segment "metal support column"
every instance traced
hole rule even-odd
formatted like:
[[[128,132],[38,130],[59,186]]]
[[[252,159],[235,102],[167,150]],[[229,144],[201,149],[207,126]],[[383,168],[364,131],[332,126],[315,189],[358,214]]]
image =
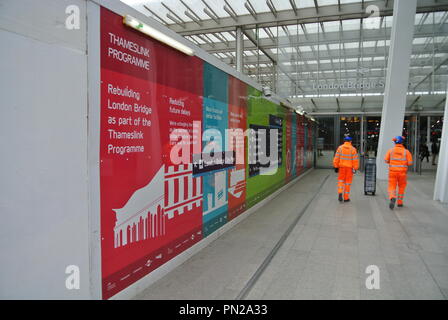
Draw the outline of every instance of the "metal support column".
[[[340,138],[341,134],[340,117],[339,115],[335,115],[334,117],[333,115],[334,127],[334,133],[335,149],[334,151],[338,150],[337,149],[341,144],[342,143]]]
[[[364,135],[365,127],[365,121],[366,119],[364,115],[362,115],[360,121],[361,121],[360,130],[360,150],[358,151],[360,156],[361,164],[361,171],[363,172],[366,159],[365,148],[365,133]]]
[[[243,64],[243,55],[244,49],[243,34],[242,29],[241,27],[237,27],[236,32],[236,68],[238,72],[244,73]]]
[[[360,151],[359,149],[360,154],[364,155],[365,153],[365,133],[364,135],[365,127],[365,123],[366,119],[365,115],[362,115],[360,121],[360,134],[361,138],[360,143]]]
[[[438,168],[437,172],[435,185],[434,200],[438,200],[444,203],[448,203],[448,99],[446,99],[445,106],[444,120],[443,124],[442,137],[440,145],[438,164]],[[447,90],[447,97],[448,95],[448,88]]]
[[[394,14],[389,55],[386,83],[384,102],[378,150],[377,165],[377,173],[378,179],[385,180],[388,178],[388,168],[384,160],[385,154],[393,145],[392,138],[402,134],[406,105],[406,101],[409,79],[412,48],[417,0],[394,0]]]
[[[414,172],[418,172],[418,161],[415,161],[419,158],[420,144],[421,144],[420,139],[420,116],[418,113],[415,117],[415,123],[413,120],[414,140],[414,148],[413,152],[414,162],[413,170]]]

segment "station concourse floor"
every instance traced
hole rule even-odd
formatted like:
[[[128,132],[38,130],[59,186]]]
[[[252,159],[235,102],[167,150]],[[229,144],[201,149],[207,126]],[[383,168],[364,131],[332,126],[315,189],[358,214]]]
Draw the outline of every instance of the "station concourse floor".
[[[394,212],[388,208],[387,181],[378,181],[376,196],[365,196],[363,190],[363,176],[359,172],[355,177],[352,189],[351,203],[340,204],[337,200],[337,176],[332,170],[314,170],[307,175],[177,268],[156,282],[133,299],[139,299],[232,300],[238,297],[248,282],[308,202],[313,199],[290,234],[251,288],[246,292],[245,299],[253,300],[350,299],[448,299],[448,207],[432,200],[435,173],[420,176],[410,174],[404,208],[397,208]],[[380,269],[380,290],[368,290],[365,284],[367,276],[366,267],[374,264]]]

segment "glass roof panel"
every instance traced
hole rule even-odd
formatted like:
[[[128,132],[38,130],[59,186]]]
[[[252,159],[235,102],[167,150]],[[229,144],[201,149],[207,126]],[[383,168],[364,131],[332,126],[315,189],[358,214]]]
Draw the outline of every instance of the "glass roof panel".
[[[195,35],[191,36],[191,38],[192,38],[197,42],[200,44],[205,44],[206,42],[199,37]]]
[[[328,21],[330,22],[325,22],[323,23],[325,32],[338,32],[340,28],[340,24],[339,21]]]
[[[345,43],[344,45],[346,49],[350,49],[359,48],[359,42],[353,42],[351,43]]]
[[[347,31],[352,30],[360,30],[360,19],[353,19],[349,20],[343,20],[342,22],[343,30]]]
[[[381,20],[381,28],[377,34],[373,32],[360,33],[361,19],[342,20],[341,43],[338,36],[341,24],[338,20],[319,23],[293,24],[282,27],[267,27],[258,30],[259,38],[263,40],[264,50],[270,57],[265,56],[262,50],[256,50],[254,44],[244,35],[244,41],[250,46],[244,52],[244,69],[257,79],[258,68],[262,66],[265,77],[258,78],[270,86],[274,69],[270,59],[276,60],[283,70],[276,70],[280,74],[284,72],[305,81],[302,85],[310,94],[315,94],[308,79],[316,80],[349,79],[384,79],[386,72],[388,50],[390,45],[390,30],[393,20],[392,15],[374,20],[364,18],[362,26],[365,31],[375,24],[377,29]],[[428,79],[417,89],[433,91],[448,80],[448,72],[446,64],[437,69],[436,76],[428,76],[435,67],[448,58],[448,35],[445,28],[448,21],[448,12],[418,13],[415,18],[415,31],[410,81],[416,85],[423,79]],[[143,5],[148,6],[164,23],[173,24],[173,20],[191,21],[191,17],[184,13],[188,10],[193,10],[198,19],[211,20],[204,12],[205,2],[222,18],[230,16],[223,8],[224,0],[183,0],[184,4],[179,0],[121,0],[149,16],[153,15]],[[202,33],[184,37],[213,53],[213,55],[234,66],[235,46],[235,30],[212,33]],[[226,0],[238,15],[250,15],[244,4],[247,0]],[[265,0],[249,0],[257,13],[270,12]],[[277,11],[293,9],[289,0],[272,0]],[[294,0],[297,8],[314,8],[315,0]],[[338,0],[317,0],[318,6],[337,5]],[[282,91],[288,86],[293,87],[286,77],[284,82],[278,82],[276,86],[283,86]],[[361,3],[361,0],[340,0],[341,4]],[[226,45],[212,48],[210,43],[216,44],[224,41]],[[170,19],[166,16],[170,11],[174,19]],[[280,38],[278,50],[275,39]],[[256,28],[247,31],[256,34]],[[195,34],[201,31],[198,24]],[[221,52],[216,52],[216,48],[223,48]],[[434,79],[434,90],[430,88]],[[361,43],[361,35],[365,36]],[[297,39],[299,46],[295,47]],[[369,1],[365,1],[367,7]],[[270,14],[274,20],[274,15]]]
[[[313,0],[300,0],[295,2],[298,8],[305,8],[314,7],[315,5]]]
[[[188,10],[179,0],[120,0],[123,2],[135,8],[146,15],[150,13],[142,6],[144,5],[149,6],[151,10],[164,19],[169,11],[162,4],[162,2],[168,7],[184,21],[192,21],[191,18],[185,15],[185,11]],[[201,19],[210,19],[204,12],[205,4],[200,0],[183,0],[188,7]],[[230,6],[237,15],[248,15],[249,12],[244,5],[246,1],[236,0],[227,0]],[[224,2],[218,4],[216,1],[206,0],[207,3],[219,17],[228,17],[229,15],[223,8]],[[249,0],[256,13],[261,13],[270,12],[269,8],[264,0]],[[289,1],[272,1],[276,11],[290,10],[291,8]],[[314,0],[295,0],[296,6],[298,8],[309,8],[315,6]],[[338,4],[338,0],[317,0],[319,6],[336,5]],[[362,0],[342,0],[340,4],[351,3],[360,3]],[[170,24],[174,22],[166,18]]]
[[[312,50],[310,46],[301,46],[299,47],[300,51],[305,52],[313,51]]]

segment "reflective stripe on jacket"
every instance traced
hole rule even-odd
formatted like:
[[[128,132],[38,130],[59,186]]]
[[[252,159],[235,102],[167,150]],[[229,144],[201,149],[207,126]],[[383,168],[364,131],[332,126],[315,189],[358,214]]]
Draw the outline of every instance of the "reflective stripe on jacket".
[[[395,172],[407,172],[408,166],[412,166],[413,164],[412,154],[401,144],[397,144],[396,146],[388,151],[385,157],[385,162],[389,164],[389,170]]]
[[[353,147],[351,143],[347,142],[346,142],[338,148],[333,161],[333,164],[335,168],[351,168],[357,170],[359,169],[359,156],[355,147]]]

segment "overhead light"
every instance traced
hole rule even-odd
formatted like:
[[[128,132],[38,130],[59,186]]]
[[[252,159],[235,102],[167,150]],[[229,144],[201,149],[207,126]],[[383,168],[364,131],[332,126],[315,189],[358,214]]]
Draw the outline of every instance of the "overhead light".
[[[194,55],[194,51],[189,47],[172,38],[157,30],[129,15],[125,15],[123,18],[123,23],[128,26],[149,36],[177,50],[182,52],[187,55],[192,56]]]
[[[306,113],[305,112],[302,106],[298,106],[294,109],[296,109],[296,113],[302,116]]]
[[[280,105],[283,105],[281,106],[288,108],[292,108],[289,106],[291,105],[282,101],[280,101]]]
[[[266,86],[262,88],[263,92],[263,94],[267,97],[271,97],[272,95],[271,88],[267,86]]]

